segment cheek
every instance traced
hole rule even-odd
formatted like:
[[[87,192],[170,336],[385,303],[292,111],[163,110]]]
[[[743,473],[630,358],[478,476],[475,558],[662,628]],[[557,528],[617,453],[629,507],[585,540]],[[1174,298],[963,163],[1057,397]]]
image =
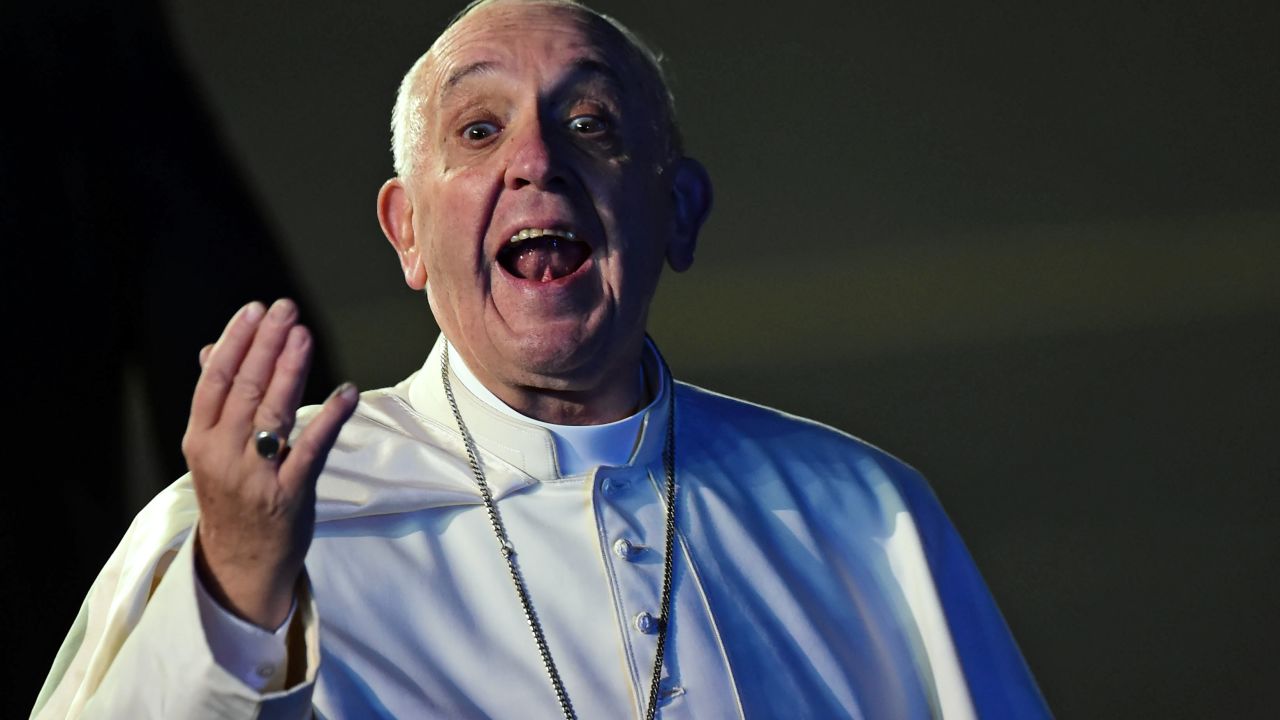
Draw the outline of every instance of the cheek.
[[[628,266],[637,267],[646,264],[645,258],[654,255],[662,256],[661,248],[665,247],[670,229],[668,220],[670,216],[669,199],[662,196],[653,183],[636,182],[627,187],[622,188],[615,198],[612,222],[625,240],[621,248],[628,254]]]
[[[490,211],[488,185],[480,178],[473,177],[470,173],[455,177],[433,197],[431,218],[424,230],[431,246],[429,270],[443,275],[442,281],[456,284],[468,282],[465,278],[473,278],[486,268],[484,240],[489,223]]]
[[[662,224],[662,218],[666,216],[669,197],[664,196],[661,179],[654,174],[648,175],[640,168],[630,164],[611,173],[599,176],[589,185],[599,216],[608,226],[621,229],[656,228]]]

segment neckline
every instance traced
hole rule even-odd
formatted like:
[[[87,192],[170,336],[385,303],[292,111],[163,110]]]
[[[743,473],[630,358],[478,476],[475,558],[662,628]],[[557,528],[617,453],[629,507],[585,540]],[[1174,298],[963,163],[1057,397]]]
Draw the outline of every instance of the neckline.
[[[556,452],[557,470],[562,477],[586,475],[595,467],[625,465],[633,453],[646,412],[652,409],[660,393],[656,393],[650,403],[628,416],[612,422],[595,425],[569,425],[550,423],[526,416],[505,403],[477,379],[455,346],[449,356],[450,368],[460,384],[491,408],[519,422],[527,422],[546,429],[551,434]],[[637,371],[637,385],[647,386],[643,356]],[[646,339],[645,356],[655,351]]]
[[[455,351],[451,356],[450,374],[454,381],[455,395],[482,456],[491,455],[523,472],[533,481],[554,481],[573,476],[561,472],[555,437],[545,425],[509,410],[505,412],[488,404],[460,381]],[[674,392],[674,382],[667,373],[656,344],[646,337],[646,351],[642,359],[644,372],[651,386],[658,389],[652,401],[631,418],[638,423],[638,431],[629,456],[613,466],[638,465],[648,466],[660,462],[668,414],[668,393]],[[446,428],[454,428],[455,422],[439,381],[440,356],[446,339],[441,333],[420,370],[408,379],[406,398],[416,412]]]

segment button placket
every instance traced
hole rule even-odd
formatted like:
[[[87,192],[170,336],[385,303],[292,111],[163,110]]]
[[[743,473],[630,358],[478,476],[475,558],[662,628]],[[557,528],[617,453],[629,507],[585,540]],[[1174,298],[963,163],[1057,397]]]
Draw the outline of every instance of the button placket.
[[[663,467],[659,464],[633,474],[629,492],[607,498],[599,491],[593,499],[601,552],[613,590],[618,630],[637,698],[647,698],[657,636],[641,633],[634,625],[636,614],[647,611],[657,620],[662,582],[661,546],[665,529]],[[663,668],[659,692],[659,706],[663,717],[743,717],[734,679],[695,563],[683,548],[683,539],[676,535],[671,633],[667,639],[668,659]],[[613,548],[621,538],[631,543],[650,543],[639,558],[624,563]],[[698,482],[693,474],[676,478],[686,496]],[[673,668],[699,668],[695,676],[669,675]],[[690,521],[677,514],[677,528],[683,531]],[[597,477],[594,488],[602,489],[602,478]]]
[[[665,507],[656,494],[649,491],[649,484],[632,475],[646,470],[633,468],[602,468],[597,477],[598,494],[594,501],[604,562],[612,584],[620,636],[638,697],[646,696],[656,648],[662,583],[662,562],[651,562],[646,544],[657,538],[661,540],[665,531]]]

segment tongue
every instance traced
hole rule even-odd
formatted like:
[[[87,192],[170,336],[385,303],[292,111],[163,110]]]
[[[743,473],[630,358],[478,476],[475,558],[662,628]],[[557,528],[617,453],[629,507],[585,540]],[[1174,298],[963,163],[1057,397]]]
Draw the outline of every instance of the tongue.
[[[509,268],[516,275],[524,279],[535,279],[545,283],[573,273],[582,265],[589,253],[589,246],[582,242],[565,240],[551,235],[523,241],[517,246]]]

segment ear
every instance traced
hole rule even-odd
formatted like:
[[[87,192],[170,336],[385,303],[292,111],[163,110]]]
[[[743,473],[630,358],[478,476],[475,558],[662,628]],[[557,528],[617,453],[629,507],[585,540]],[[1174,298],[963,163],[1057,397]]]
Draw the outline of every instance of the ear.
[[[381,229],[396,252],[403,270],[406,284],[414,290],[423,290],[427,281],[427,272],[421,249],[417,246],[413,226],[413,209],[407,188],[398,176],[385,181],[378,194],[377,201],[377,213]]]
[[[686,271],[693,263],[698,234],[712,207],[713,191],[709,175],[701,163],[691,158],[682,157],[673,166],[672,191],[674,206],[674,234],[667,250],[667,260],[672,269],[678,272]]]

